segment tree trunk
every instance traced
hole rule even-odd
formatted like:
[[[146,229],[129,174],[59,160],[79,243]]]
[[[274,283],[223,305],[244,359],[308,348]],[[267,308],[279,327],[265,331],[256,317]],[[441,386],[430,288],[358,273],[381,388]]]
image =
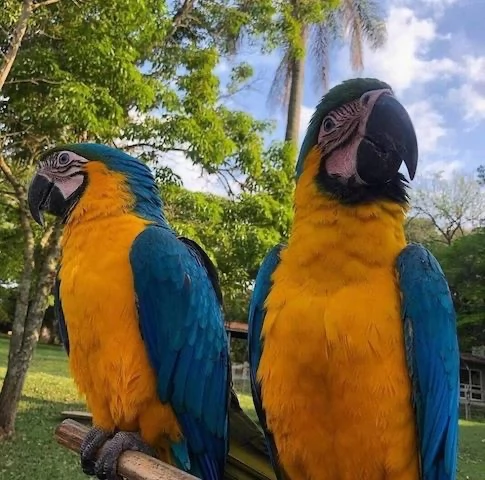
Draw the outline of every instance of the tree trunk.
[[[18,204],[20,225],[22,230],[24,239],[23,260],[23,269],[21,277],[19,281],[18,294],[16,302],[10,343],[9,356],[9,363],[15,355],[19,353],[22,347],[22,342],[24,331],[24,325],[28,310],[29,304],[31,286],[34,269],[35,242],[30,220],[30,213],[28,207],[28,203],[27,192],[24,186],[17,180],[3,157],[0,157],[0,169],[7,180],[13,187]],[[0,415],[2,411],[0,408]]]
[[[17,297],[10,341],[7,371],[0,394],[0,437],[10,437],[13,433],[17,407],[28,367],[31,359],[32,351],[24,348],[25,323],[28,312],[29,302],[34,266],[34,238],[27,212],[24,211],[27,199],[16,196],[21,204],[19,208],[20,221],[24,236],[24,251],[23,255],[24,265],[18,289],[18,297]]]
[[[29,20],[34,10],[33,0],[23,0],[22,9],[12,34],[12,39],[1,66],[0,69],[0,91],[1,91],[15,61],[15,59],[19,50],[24,36],[27,30]]]
[[[14,190],[18,204],[20,225],[23,231],[24,243],[23,261],[24,265],[19,284],[10,343],[7,371],[0,394],[0,438],[9,437],[13,434],[18,404],[28,369],[37,340],[43,314],[47,306],[47,299],[53,284],[56,261],[59,254],[59,241],[61,229],[60,223],[52,230],[49,238],[43,238],[45,252],[39,265],[40,269],[37,287],[33,293],[35,258],[35,241],[30,219],[30,215],[26,188],[15,176],[4,158],[0,156],[0,170]]]
[[[301,105],[303,100],[304,78],[305,55],[301,55],[298,57],[294,57],[291,62],[291,83],[288,107],[287,120],[287,124],[285,136],[285,141],[293,143],[296,148],[299,141],[299,137],[301,114]],[[302,27],[301,36],[302,34],[302,45],[304,46],[306,42],[306,31],[305,27]]]
[[[32,288],[32,271],[29,267],[24,269],[23,276],[24,278],[26,270],[31,270],[31,276],[22,286],[23,291],[19,295],[11,340],[7,372],[0,394],[0,438],[7,438],[13,435],[18,404],[25,381],[28,368],[38,339],[43,317],[48,304],[48,296],[52,290],[60,247],[60,238],[63,226],[59,223],[54,228],[46,246],[46,253],[40,268],[39,277],[30,307],[26,310],[20,300],[27,290],[27,297]],[[26,251],[33,260],[33,244],[26,237]],[[20,317],[23,312],[24,316]]]
[[[34,0],[23,0],[22,5],[21,12],[18,18],[12,33],[12,38],[6,53],[3,56],[3,61],[0,67],[0,92],[1,92],[5,83],[14,64],[17,55],[28,27],[29,21],[33,13],[36,9],[57,3],[61,0],[45,0],[42,2],[34,4]]]

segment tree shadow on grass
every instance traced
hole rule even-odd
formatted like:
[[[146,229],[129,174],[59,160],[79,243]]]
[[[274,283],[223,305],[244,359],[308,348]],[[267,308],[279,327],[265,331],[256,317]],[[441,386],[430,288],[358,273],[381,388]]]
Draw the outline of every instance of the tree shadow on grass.
[[[71,480],[79,480],[86,479],[79,465],[79,460],[75,453],[71,452],[57,444],[54,435],[55,428],[62,421],[61,412],[65,410],[80,410],[85,408],[82,403],[75,403],[68,401],[53,401],[28,395],[23,395],[17,417],[15,437],[10,441],[0,444],[0,479],[5,480],[25,480],[29,479],[42,480],[59,480],[67,478]]]

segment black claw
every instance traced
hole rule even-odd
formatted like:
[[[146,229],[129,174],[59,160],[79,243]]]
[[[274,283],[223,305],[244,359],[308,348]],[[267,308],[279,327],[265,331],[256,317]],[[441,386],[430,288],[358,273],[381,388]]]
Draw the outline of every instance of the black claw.
[[[87,475],[95,475],[96,473],[95,469],[96,455],[101,446],[113,435],[112,433],[98,428],[99,427],[92,427],[85,437],[80,447],[81,465],[83,472]]]
[[[149,445],[145,444],[138,433],[130,432],[120,431],[109,441],[96,462],[94,470],[99,480],[119,480],[122,478],[117,473],[117,465],[119,457],[124,451],[131,450],[141,452],[151,456],[156,456],[154,451]]]

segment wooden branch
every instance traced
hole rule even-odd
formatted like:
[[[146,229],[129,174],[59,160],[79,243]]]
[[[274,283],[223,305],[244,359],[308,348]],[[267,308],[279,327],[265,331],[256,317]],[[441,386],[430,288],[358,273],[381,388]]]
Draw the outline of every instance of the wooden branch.
[[[0,155],[0,171],[2,172],[6,179],[11,185],[13,187],[16,194],[19,195],[19,193],[22,189],[22,185],[21,184],[16,178],[7,162],[5,161],[4,157]]]
[[[34,10],[40,8],[41,8],[58,3],[61,0],[45,0],[45,1],[38,3],[34,3],[33,8]]]
[[[2,90],[11,70],[27,30],[30,19],[36,9],[48,6],[59,2],[61,0],[45,0],[39,3],[34,3],[34,0],[23,0],[22,4],[22,8],[12,33],[12,38],[4,55],[2,53],[3,61],[0,67],[0,92]]]
[[[38,85],[41,83],[44,83],[52,85],[60,85],[64,82],[60,81],[51,80],[43,78],[33,78],[29,79],[22,79],[6,80],[5,85],[23,84],[27,83],[31,84]]]
[[[69,419],[82,422],[92,423],[92,414],[89,412],[78,410],[72,411],[74,410],[66,410],[61,412],[61,415],[63,419]]]
[[[120,456],[118,463],[118,473],[128,480],[197,480],[197,478],[163,462],[139,452],[127,451]],[[57,442],[61,445],[75,452],[79,452],[80,447],[83,440],[89,429],[79,423],[69,419],[65,419],[62,423],[58,425],[55,431],[55,437]]]
[[[168,35],[166,40],[173,39],[178,31],[184,24],[184,22],[190,14],[194,8],[195,4],[195,0],[185,0],[181,7],[176,13],[173,18],[172,23],[172,30]]]
[[[33,0],[24,0],[22,4],[22,10],[12,33],[12,38],[4,57],[4,59],[0,68],[0,91],[1,91],[13,65],[16,57],[21,45],[24,36],[27,30],[29,20],[33,12]]]

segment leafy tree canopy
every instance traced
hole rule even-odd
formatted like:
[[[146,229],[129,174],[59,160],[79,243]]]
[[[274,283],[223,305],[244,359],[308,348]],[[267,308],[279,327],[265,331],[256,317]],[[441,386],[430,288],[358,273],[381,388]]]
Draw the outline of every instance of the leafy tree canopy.
[[[244,112],[231,110],[220,99],[239,87],[253,74],[249,65],[235,65],[230,85],[221,85],[214,69],[221,58],[235,48],[234,39],[243,31],[247,36],[264,30],[271,31],[273,7],[269,1],[253,1],[250,6],[220,1],[194,2],[162,2],[158,0],[135,2],[128,0],[98,0],[87,2],[59,2],[35,13],[2,93],[4,97],[0,105],[3,153],[10,158],[28,161],[47,145],[68,141],[94,140],[109,143],[121,138],[133,145],[144,146],[144,154],[151,157],[172,150],[182,151],[194,162],[213,172],[223,167],[241,173],[256,173],[262,170],[262,134],[270,125],[256,120]],[[8,32],[18,12],[18,3],[10,0],[0,17],[0,42],[5,45],[9,39]]]
[[[485,228],[479,228],[469,234],[459,238],[449,246],[437,246],[434,251],[442,266],[447,278],[454,297],[454,301],[458,316],[458,325],[460,341],[462,349],[470,351],[471,347],[485,344]]]
[[[235,199],[199,192],[191,192],[175,184],[166,184],[162,186],[162,196],[164,200],[167,218],[178,234],[194,239],[204,248],[217,266],[224,295],[224,300],[227,320],[236,321],[246,321],[248,304],[252,285],[260,265],[268,250],[288,236],[292,215],[291,201],[293,190],[291,159],[287,147],[275,144],[264,156],[264,172],[261,183],[255,185],[250,177],[243,186],[245,190]]]

